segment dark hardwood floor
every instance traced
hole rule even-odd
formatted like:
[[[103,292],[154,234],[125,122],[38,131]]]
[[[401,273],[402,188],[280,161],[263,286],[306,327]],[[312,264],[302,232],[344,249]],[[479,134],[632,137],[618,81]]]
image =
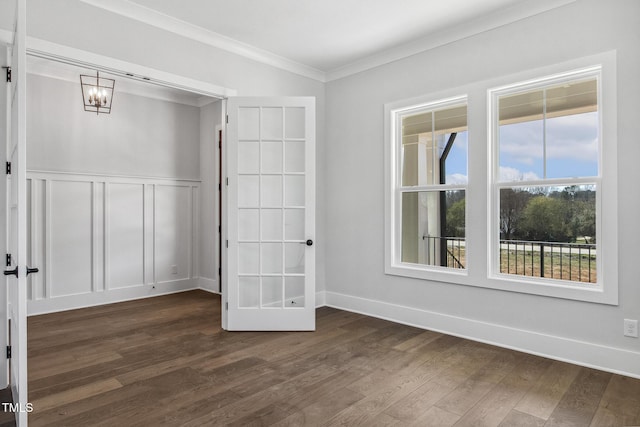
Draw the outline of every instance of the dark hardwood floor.
[[[199,291],[177,294],[29,318],[29,400],[35,408],[29,417],[30,426],[153,426],[266,425],[289,426],[355,425],[478,426],[640,426],[640,380],[589,369],[330,308],[317,309],[317,332],[293,333],[224,332],[220,328],[220,297]]]

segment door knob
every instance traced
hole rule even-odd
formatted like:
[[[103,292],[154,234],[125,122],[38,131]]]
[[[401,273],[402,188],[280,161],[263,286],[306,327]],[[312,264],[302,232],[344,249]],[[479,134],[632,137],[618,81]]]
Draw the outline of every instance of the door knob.
[[[313,245],[313,241],[311,239],[307,239],[309,240],[306,240],[306,244],[307,246],[311,246]]]
[[[17,266],[12,270],[6,270],[3,272],[5,276],[14,275],[17,277],[18,277],[18,266]]]
[[[27,271],[26,272],[27,276],[32,273],[38,273],[39,271],[39,269],[37,268],[33,268],[27,267]]]

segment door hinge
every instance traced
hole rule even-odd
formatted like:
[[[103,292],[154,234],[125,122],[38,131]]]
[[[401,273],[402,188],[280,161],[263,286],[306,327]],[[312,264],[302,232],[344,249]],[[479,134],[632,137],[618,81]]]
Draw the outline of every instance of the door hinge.
[[[12,355],[12,348],[11,346],[7,346],[6,349],[6,355],[7,359],[11,359]]]
[[[226,122],[228,125],[229,121],[229,117],[230,116],[226,115]]]
[[[5,263],[7,267],[10,267],[12,263],[12,255],[10,254],[6,254],[6,261]]]
[[[6,82],[12,82],[12,76],[11,67],[7,66],[3,66],[2,68],[6,70]]]
[[[221,270],[220,266],[218,270],[219,276],[221,276]]]
[[[11,162],[6,162],[6,174],[9,175],[11,174]]]
[[[229,306],[227,301],[226,303],[225,301],[225,309],[228,311]]]
[[[229,242],[230,241],[226,240],[226,248],[230,247],[229,246]]]
[[[226,186],[230,185],[229,184],[229,179],[227,176],[226,181]]]

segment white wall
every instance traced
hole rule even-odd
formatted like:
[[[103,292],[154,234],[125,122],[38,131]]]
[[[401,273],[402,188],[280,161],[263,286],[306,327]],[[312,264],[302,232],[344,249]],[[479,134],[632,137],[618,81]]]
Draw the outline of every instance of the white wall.
[[[29,170],[36,170],[168,178],[200,179],[199,140],[200,122],[198,107],[153,99],[116,91],[114,95],[111,114],[93,114],[84,111],[79,84],[28,73],[27,84],[28,142],[27,163]]]
[[[610,2],[582,0],[576,3],[327,84],[327,138],[325,186],[327,194],[327,303],[333,305],[560,358],[640,376],[640,340],[623,336],[623,318],[640,319],[640,289],[636,267],[640,252],[637,242],[637,218],[640,205],[637,188],[640,177],[638,136],[640,132],[640,84],[637,77],[640,73],[640,2],[629,0]],[[607,51],[617,49],[618,91],[619,273],[620,305],[612,306],[536,296],[439,282],[396,277],[384,274],[384,174],[383,105],[387,103],[453,88]],[[479,166],[470,155],[469,173],[480,173],[478,182],[472,183],[467,205],[470,235],[482,236],[486,229],[487,201],[484,162],[486,158],[486,132],[481,131],[469,144],[476,144]],[[483,120],[471,124],[486,130]],[[354,164],[369,166],[353,168]]]
[[[31,277],[28,311],[33,314],[99,304],[198,287],[200,207],[200,108],[119,92],[115,93],[112,112],[108,115],[95,115],[83,110],[78,84],[52,78],[29,74],[27,88],[27,139],[29,188],[31,265],[39,265],[41,273]]]

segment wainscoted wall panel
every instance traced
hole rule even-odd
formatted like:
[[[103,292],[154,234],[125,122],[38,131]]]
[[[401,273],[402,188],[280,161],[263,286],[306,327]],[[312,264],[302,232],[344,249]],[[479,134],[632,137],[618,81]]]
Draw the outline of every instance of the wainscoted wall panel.
[[[192,237],[189,231],[192,227],[192,203],[190,186],[179,186],[156,185],[155,190],[155,247],[156,251],[155,274],[156,282],[164,282],[179,279],[188,279],[191,275],[191,245]]]
[[[49,246],[48,251],[51,257],[51,265],[49,274],[51,278],[50,291],[51,298],[92,292],[93,287],[92,260],[92,237],[93,233],[92,220],[92,182],[82,182],[51,180],[50,185],[50,221],[51,227],[48,233]]]
[[[144,228],[145,224],[144,217],[144,184],[109,183],[107,187],[108,191],[107,217],[106,226],[108,239],[107,241],[108,253],[107,257],[108,271],[107,289],[111,289],[144,285]]]
[[[197,268],[197,232],[200,185],[199,181],[133,177],[107,176],[32,171],[28,173],[29,209],[30,214],[29,235],[31,264],[41,267],[41,273],[32,277],[30,283],[28,309],[29,315],[82,307],[156,295],[198,287]]]

